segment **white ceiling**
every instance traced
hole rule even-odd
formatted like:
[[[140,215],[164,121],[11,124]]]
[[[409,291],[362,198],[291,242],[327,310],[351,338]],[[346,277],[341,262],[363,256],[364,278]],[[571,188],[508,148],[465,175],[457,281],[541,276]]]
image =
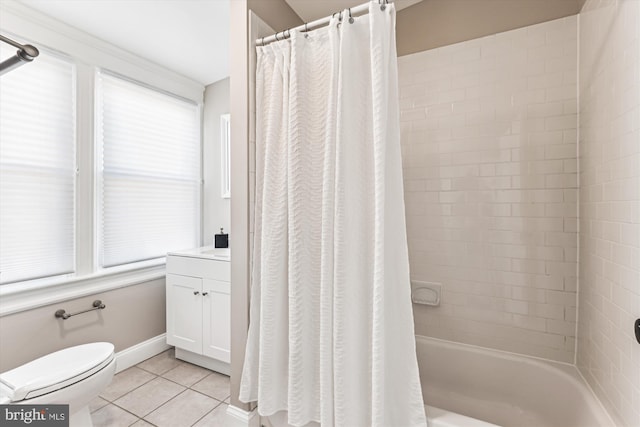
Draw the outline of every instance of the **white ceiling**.
[[[229,0],[26,0],[19,1],[46,14],[128,51],[165,67],[206,85],[227,77],[229,73],[229,4]]]
[[[368,0],[285,0],[304,22],[309,22],[330,15],[335,12],[359,5],[366,2]],[[422,1],[423,0],[393,0],[397,11]]]
[[[25,4],[65,23],[206,85],[229,76],[229,4],[230,0],[19,0]],[[285,0],[304,21],[308,22],[362,3],[367,0]],[[395,0],[396,8],[400,10],[422,0]]]

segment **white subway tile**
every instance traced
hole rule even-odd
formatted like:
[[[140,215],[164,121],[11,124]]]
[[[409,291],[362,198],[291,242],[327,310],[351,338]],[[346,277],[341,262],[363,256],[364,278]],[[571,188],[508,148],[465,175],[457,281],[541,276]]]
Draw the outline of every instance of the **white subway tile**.
[[[546,101],[564,101],[569,100],[576,99],[577,94],[576,90],[575,81],[568,81],[570,78],[568,80],[567,76],[572,76],[575,74],[568,73],[564,73],[561,82],[565,86],[559,87],[546,87]]]
[[[576,326],[575,322],[572,322],[561,320],[546,319],[546,331],[552,333],[567,336],[572,336],[575,334],[575,330]],[[575,298],[575,294],[573,297]]]
[[[527,89],[531,90],[538,89],[547,89],[551,88],[555,89],[563,85],[563,72],[554,72],[552,73],[548,73],[537,75],[527,77]],[[549,100],[548,95],[549,91],[546,91],[547,97],[546,99]]]
[[[547,328],[546,322],[548,321],[543,318],[522,315],[518,314],[514,314],[513,317],[514,325],[521,328],[527,329],[544,332]]]
[[[576,154],[576,144],[575,143],[571,144],[563,144],[544,146],[544,158],[549,159],[570,159],[575,158]]]
[[[545,188],[577,188],[577,174],[573,173],[574,174],[554,174],[546,175],[545,180]]]
[[[553,323],[549,332],[547,320],[570,322],[576,319],[565,318],[566,308],[575,312],[576,242],[577,119],[575,82],[567,78],[576,65],[576,21],[558,20],[399,58],[402,120],[402,147],[408,234],[412,274],[444,283],[441,316],[429,310],[416,310],[416,331],[426,330],[430,335],[566,361],[573,361],[575,332],[560,334],[562,324]],[[554,296],[554,302],[548,301],[548,290],[573,294],[573,304]],[[621,191],[612,187],[606,194],[612,198]],[[604,209],[600,214],[611,216],[611,209]],[[616,168],[622,173],[629,168],[622,165]],[[631,216],[635,207],[626,209]]]
[[[523,203],[521,204],[512,204],[512,215],[515,217],[545,217],[545,204],[541,203]]]
[[[575,129],[577,126],[577,115],[573,114],[564,115],[549,117],[545,117],[545,130],[554,130]]]
[[[533,104],[527,105],[526,113],[528,118],[529,117],[535,118],[540,117],[546,117],[562,115],[564,111],[564,106],[562,102],[546,102],[548,103]]]
[[[424,108],[418,108],[414,109],[401,111],[400,120],[406,122],[414,121],[418,121],[426,118],[426,113]]]

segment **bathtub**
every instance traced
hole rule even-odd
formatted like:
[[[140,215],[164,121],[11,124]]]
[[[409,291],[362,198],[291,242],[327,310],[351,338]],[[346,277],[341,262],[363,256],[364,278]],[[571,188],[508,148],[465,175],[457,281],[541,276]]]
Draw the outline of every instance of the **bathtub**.
[[[423,395],[430,427],[468,427],[494,424],[503,427],[615,427],[614,423],[573,365],[560,363],[421,336],[417,336],[417,350]]]

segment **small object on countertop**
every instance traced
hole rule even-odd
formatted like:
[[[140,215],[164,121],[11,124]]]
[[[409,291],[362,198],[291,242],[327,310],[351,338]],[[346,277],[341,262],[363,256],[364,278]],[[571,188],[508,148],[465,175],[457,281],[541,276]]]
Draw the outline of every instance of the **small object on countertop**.
[[[220,234],[215,234],[215,248],[227,248],[229,247],[228,234],[223,233],[223,228],[220,229]]]

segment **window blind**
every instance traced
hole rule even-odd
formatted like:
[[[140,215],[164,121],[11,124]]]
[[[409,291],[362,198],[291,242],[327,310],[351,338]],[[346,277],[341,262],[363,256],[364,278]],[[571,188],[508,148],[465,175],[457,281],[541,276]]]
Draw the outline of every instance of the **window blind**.
[[[2,284],[74,272],[75,242],[75,93],[74,64],[41,50],[40,56],[31,63],[4,74],[0,79],[0,280]],[[15,49],[4,45],[0,46],[0,58],[6,58],[15,54]]]
[[[162,257],[169,251],[197,246],[199,242],[200,204],[200,113],[198,105],[100,71],[97,80],[97,130],[101,156],[99,191],[100,216],[99,257],[101,267],[108,267]]]

